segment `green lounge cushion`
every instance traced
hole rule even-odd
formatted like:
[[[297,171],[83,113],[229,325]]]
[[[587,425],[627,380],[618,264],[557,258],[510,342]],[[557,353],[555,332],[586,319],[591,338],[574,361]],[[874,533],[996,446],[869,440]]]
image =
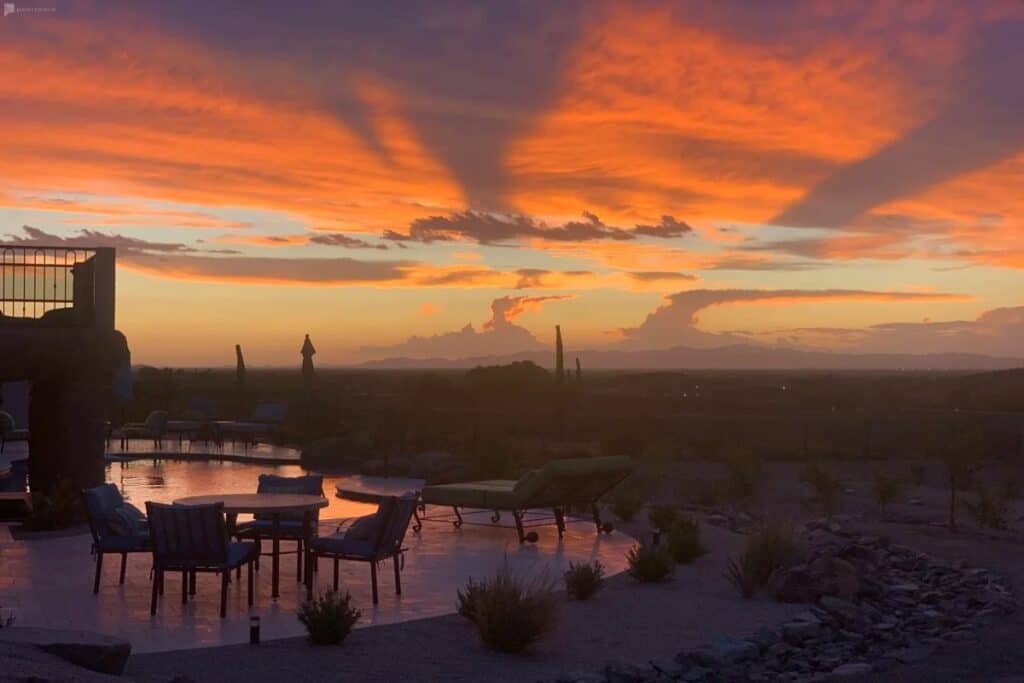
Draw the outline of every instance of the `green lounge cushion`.
[[[530,471],[518,480],[491,480],[424,487],[422,494],[423,502],[429,504],[508,510],[559,506],[579,502],[592,502],[612,488],[633,471],[632,459],[622,456],[606,456],[591,458],[576,458],[551,461],[538,470]]]
[[[517,482],[513,480],[487,480],[474,482],[429,486],[425,487],[422,492],[423,503],[453,506],[472,507],[492,509],[510,509],[516,506],[517,498],[514,489]]]

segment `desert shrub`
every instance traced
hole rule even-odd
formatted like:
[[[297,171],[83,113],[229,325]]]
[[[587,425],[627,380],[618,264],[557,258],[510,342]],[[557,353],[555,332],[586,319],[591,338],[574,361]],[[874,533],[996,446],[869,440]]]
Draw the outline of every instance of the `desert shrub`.
[[[1008,511],[1008,506],[1006,501],[1003,497],[983,486],[978,485],[977,490],[977,502],[965,501],[964,505],[978,524],[991,529],[1000,530],[1006,530],[1008,523],[1007,519]]]
[[[73,483],[67,479],[61,479],[47,492],[33,491],[32,496],[32,510],[28,520],[28,526],[35,530],[52,530],[66,528],[75,523],[81,516],[81,504],[80,493]]]
[[[800,547],[790,534],[775,526],[767,526],[746,538],[746,547],[740,557],[738,564],[744,572],[750,574],[750,579],[758,589],[763,588],[776,570],[789,566],[798,560],[801,554]]]
[[[742,553],[738,561],[731,558],[728,560],[725,574],[727,579],[737,590],[743,598],[748,599],[752,597],[761,586],[758,580],[758,570],[752,557],[749,553]]]
[[[613,513],[621,520],[625,522],[631,522],[636,514],[643,506],[643,499],[638,489],[634,486],[620,486],[615,491],[612,497],[610,506]]]
[[[899,481],[883,473],[879,472],[875,474],[873,482],[873,490],[875,498],[879,505],[882,515],[885,516],[888,505],[894,501],[898,496],[902,487]]]
[[[469,580],[464,591],[459,591],[459,613],[468,618],[476,625],[482,642],[491,650],[514,653],[523,651],[550,631],[554,624],[557,614],[557,599],[553,585],[544,577],[529,581],[512,575],[506,566],[492,578],[479,581]]]
[[[738,500],[748,500],[756,496],[763,474],[763,463],[748,450],[739,450],[734,452],[727,458],[726,462],[729,472],[729,482],[732,495]]]
[[[476,611],[476,607],[479,601],[478,596],[487,588],[488,584],[487,580],[478,581],[470,577],[463,589],[457,590],[457,613],[461,616],[471,621],[475,620]]]
[[[604,568],[600,561],[595,560],[587,563],[576,563],[570,562],[569,568],[564,575],[567,593],[572,598],[579,600],[587,600],[603,587]]]
[[[674,560],[680,564],[689,564],[705,553],[700,541],[700,527],[697,521],[688,517],[680,517],[671,527],[667,535],[667,547]]]
[[[820,504],[825,515],[830,517],[838,510],[841,492],[841,485],[828,469],[819,463],[808,463],[804,469],[801,478],[812,486],[815,492],[815,500]]]
[[[11,614],[5,615],[3,611],[2,607],[0,607],[0,628],[9,627],[13,625],[15,621],[15,617]]]
[[[648,512],[648,518],[652,526],[657,530],[661,532],[665,532],[671,529],[677,520],[679,515],[679,511],[677,507],[673,505],[653,505]]]
[[[301,604],[297,612],[300,622],[306,627],[310,642],[319,645],[338,644],[344,640],[361,616],[360,611],[351,605],[351,596],[347,591],[343,596],[333,591],[329,592]]]
[[[643,583],[666,582],[671,576],[675,567],[675,563],[668,547],[663,545],[659,546],[635,545],[627,552],[628,573],[634,578]]]

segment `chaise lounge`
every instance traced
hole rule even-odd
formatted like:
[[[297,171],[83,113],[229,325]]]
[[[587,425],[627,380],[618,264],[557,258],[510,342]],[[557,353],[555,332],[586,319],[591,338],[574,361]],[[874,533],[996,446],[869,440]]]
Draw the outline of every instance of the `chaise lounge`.
[[[611,527],[601,522],[597,501],[631,474],[633,470],[632,459],[622,456],[565,459],[551,461],[539,469],[528,472],[518,480],[491,480],[423,487],[421,498],[424,513],[427,504],[451,507],[455,518],[422,515],[421,519],[427,521],[451,521],[457,529],[468,523],[465,516],[493,510],[490,521],[497,524],[503,511],[512,512],[520,543],[538,540],[535,532],[525,532],[526,528],[552,523],[549,517],[541,521],[525,516],[529,510],[552,509],[560,538],[565,532],[565,511],[571,506],[590,505],[597,530],[610,531]],[[414,530],[419,531],[420,526],[418,522]]]

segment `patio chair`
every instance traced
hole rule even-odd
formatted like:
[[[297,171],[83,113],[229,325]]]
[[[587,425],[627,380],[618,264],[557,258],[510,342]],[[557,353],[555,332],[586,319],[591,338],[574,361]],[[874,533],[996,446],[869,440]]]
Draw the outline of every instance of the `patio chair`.
[[[311,599],[313,588],[312,569],[321,557],[331,558],[334,562],[333,587],[336,592],[339,587],[339,561],[344,560],[370,563],[371,574],[372,600],[375,606],[378,602],[377,564],[389,558],[393,559],[396,594],[401,596],[401,582],[400,578],[402,555],[405,550],[402,546],[407,529],[414,514],[417,503],[416,495],[408,494],[401,497],[392,496],[381,499],[376,513],[356,520],[345,532],[312,539],[309,546],[310,557],[307,568],[307,598]]]
[[[451,521],[457,529],[467,523],[465,508],[481,511],[493,511],[490,522],[497,523],[503,510],[512,513],[520,542],[537,540],[536,532],[526,533],[525,528],[551,523],[550,518],[540,523],[529,523],[525,516],[527,510],[553,509],[555,524],[561,537],[565,531],[565,512],[572,505],[589,505],[598,531],[610,531],[610,526],[601,522],[597,501],[631,474],[633,467],[631,459],[623,456],[563,459],[549,462],[539,469],[528,472],[518,480],[492,480],[429,486],[422,488],[421,499],[423,506],[430,504],[452,507],[454,518],[420,516],[424,520],[440,520]]]
[[[91,534],[93,539],[92,551],[96,558],[96,566],[93,593],[98,594],[104,554],[121,554],[119,584],[124,584],[125,580],[127,554],[132,553],[149,552],[151,548],[147,520],[140,510],[125,502],[118,488],[112,484],[103,484],[96,487],[83,490],[82,493]]]
[[[284,403],[259,403],[247,420],[229,421],[219,422],[218,426],[222,434],[233,440],[243,440],[246,444],[255,443],[262,437],[270,436],[283,423],[288,411],[288,405]]]
[[[146,502],[155,571],[151,601],[151,616],[156,614],[158,593],[162,593],[164,573],[168,571],[180,571],[182,578],[182,604],[186,604],[197,572],[221,574],[220,618],[226,617],[227,590],[231,571],[247,565],[247,597],[249,606],[253,606],[253,564],[258,554],[257,544],[249,542],[229,542],[222,504],[202,505],[169,505]]]
[[[323,475],[307,475],[296,477],[285,477],[267,474],[261,474],[258,479],[257,493],[285,493],[290,494],[323,495]],[[303,557],[306,539],[303,527],[304,515],[309,513],[298,512],[280,514],[279,538],[283,540],[292,540],[297,542],[295,553],[297,557],[297,582],[302,580]],[[260,550],[262,539],[271,536],[273,526],[272,515],[256,514],[253,520],[237,525],[233,531],[238,540],[249,539],[254,540]],[[310,529],[315,530],[319,522],[319,509],[312,513]],[[283,551],[282,554],[291,554],[291,551]],[[257,558],[257,570],[260,565]]]
[[[176,435],[180,444],[186,437],[194,441],[198,435],[205,433],[212,433],[211,425],[216,416],[216,404],[212,399],[190,399],[187,410],[180,419],[166,420],[165,431],[169,434]]]
[[[153,439],[154,447],[160,448],[162,439],[166,430],[168,415],[166,410],[153,410],[143,423],[127,423],[116,431],[121,440],[122,448],[126,448],[128,439],[133,438]]]
[[[0,411],[0,453],[3,453],[7,443],[15,441],[27,441],[29,438],[29,433],[27,429],[18,429],[14,418],[8,413],[4,411]]]

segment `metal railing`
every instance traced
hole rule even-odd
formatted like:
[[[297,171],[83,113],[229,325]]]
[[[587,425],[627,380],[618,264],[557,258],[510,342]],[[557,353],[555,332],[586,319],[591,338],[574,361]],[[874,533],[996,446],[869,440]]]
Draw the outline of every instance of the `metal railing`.
[[[44,317],[49,312],[61,309],[75,309],[75,325],[113,327],[113,249],[100,248],[16,246],[0,244],[0,313],[9,318],[35,319]]]

